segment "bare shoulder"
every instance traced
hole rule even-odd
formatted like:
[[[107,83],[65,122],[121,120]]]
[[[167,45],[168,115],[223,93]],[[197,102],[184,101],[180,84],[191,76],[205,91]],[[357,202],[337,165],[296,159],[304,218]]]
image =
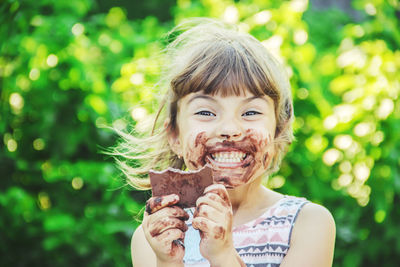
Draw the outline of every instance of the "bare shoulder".
[[[303,266],[312,267],[312,266],[325,267],[332,266],[336,231],[334,219],[329,210],[322,206],[314,203],[307,203],[301,210],[299,213],[292,231],[290,246],[289,250],[282,263],[281,267],[288,267],[295,266],[299,267]]]
[[[330,211],[323,206],[313,203],[307,203],[301,210],[296,221],[296,226],[306,227],[304,228],[310,227],[314,228],[316,226],[321,227],[323,231],[323,229],[328,230],[331,228],[335,229],[335,224],[334,219]]]
[[[156,258],[154,253],[147,241],[143,230],[142,225],[140,225],[135,231],[132,237],[131,242],[131,249],[132,263],[134,267],[151,266],[156,266]]]

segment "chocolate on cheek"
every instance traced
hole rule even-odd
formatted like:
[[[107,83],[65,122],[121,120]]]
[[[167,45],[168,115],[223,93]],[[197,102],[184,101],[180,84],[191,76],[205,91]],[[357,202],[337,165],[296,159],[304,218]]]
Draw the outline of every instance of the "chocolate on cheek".
[[[199,133],[196,137],[195,141],[195,145],[196,147],[200,145],[200,144],[204,145],[205,141],[207,141],[206,132],[203,132]]]
[[[190,170],[191,169],[197,169],[205,165],[206,163],[205,158],[207,154],[206,148],[205,144],[207,143],[208,139],[206,135],[206,132],[200,132],[196,137],[194,141],[194,146],[189,146],[189,148],[185,155],[186,162]]]

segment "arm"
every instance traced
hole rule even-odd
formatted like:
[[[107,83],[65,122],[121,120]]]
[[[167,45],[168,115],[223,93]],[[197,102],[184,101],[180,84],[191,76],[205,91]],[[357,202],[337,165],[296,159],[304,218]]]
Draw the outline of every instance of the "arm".
[[[156,267],[156,256],[147,241],[144,234],[143,229],[141,224],[135,231],[132,237],[131,244],[131,250],[132,262],[133,266],[138,267]]]
[[[309,203],[304,206],[300,212],[293,228],[290,247],[288,252],[282,262],[281,267],[331,267],[332,265],[335,239],[335,222],[330,212],[325,208],[317,204]]]

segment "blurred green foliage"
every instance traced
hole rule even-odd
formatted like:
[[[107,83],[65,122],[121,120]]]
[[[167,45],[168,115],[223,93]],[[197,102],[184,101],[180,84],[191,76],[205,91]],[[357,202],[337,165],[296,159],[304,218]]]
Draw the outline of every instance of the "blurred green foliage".
[[[396,266],[400,260],[400,210],[398,206],[400,202],[400,104],[398,100],[400,89],[400,5],[398,0],[353,0],[351,12],[333,7],[321,9],[305,0],[279,1],[266,0],[138,1],[72,0],[66,1],[2,0],[0,4],[0,131],[3,144],[0,149],[0,266],[130,266],[130,237],[139,223],[141,209],[148,194],[127,189],[111,159],[99,153],[100,148],[114,145],[117,137],[101,125],[112,125],[119,129],[145,131],[151,121],[158,94],[153,87],[159,77],[161,61],[158,56],[163,47],[161,36],[183,19],[195,16],[216,17],[239,25],[240,29],[250,32],[275,54],[286,67],[292,82],[296,118],[295,125],[297,141],[292,145],[279,173],[269,179],[266,185],[283,193],[304,196],[329,208],[335,217],[337,228],[337,237],[334,266]]]

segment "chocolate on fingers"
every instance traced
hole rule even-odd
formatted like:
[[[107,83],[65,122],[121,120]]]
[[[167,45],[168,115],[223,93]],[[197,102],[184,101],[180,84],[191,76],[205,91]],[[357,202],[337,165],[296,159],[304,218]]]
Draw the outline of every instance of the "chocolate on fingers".
[[[180,197],[175,194],[171,194],[167,195],[152,197],[146,202],[146,212],[149,214],[155,213],[157,211],[163,208],[170,206],[172,206],[179,202],[179,198]]]
[[[153,224],[151,229],[150,230],[150,235],[153,237],[157,236],[168,230],[173,229],[178,229],[182,231],[182,232],[186,232],[188,228],[184,221],[181,220],[177,218],[165,217],[159,220],[158,220]]]

